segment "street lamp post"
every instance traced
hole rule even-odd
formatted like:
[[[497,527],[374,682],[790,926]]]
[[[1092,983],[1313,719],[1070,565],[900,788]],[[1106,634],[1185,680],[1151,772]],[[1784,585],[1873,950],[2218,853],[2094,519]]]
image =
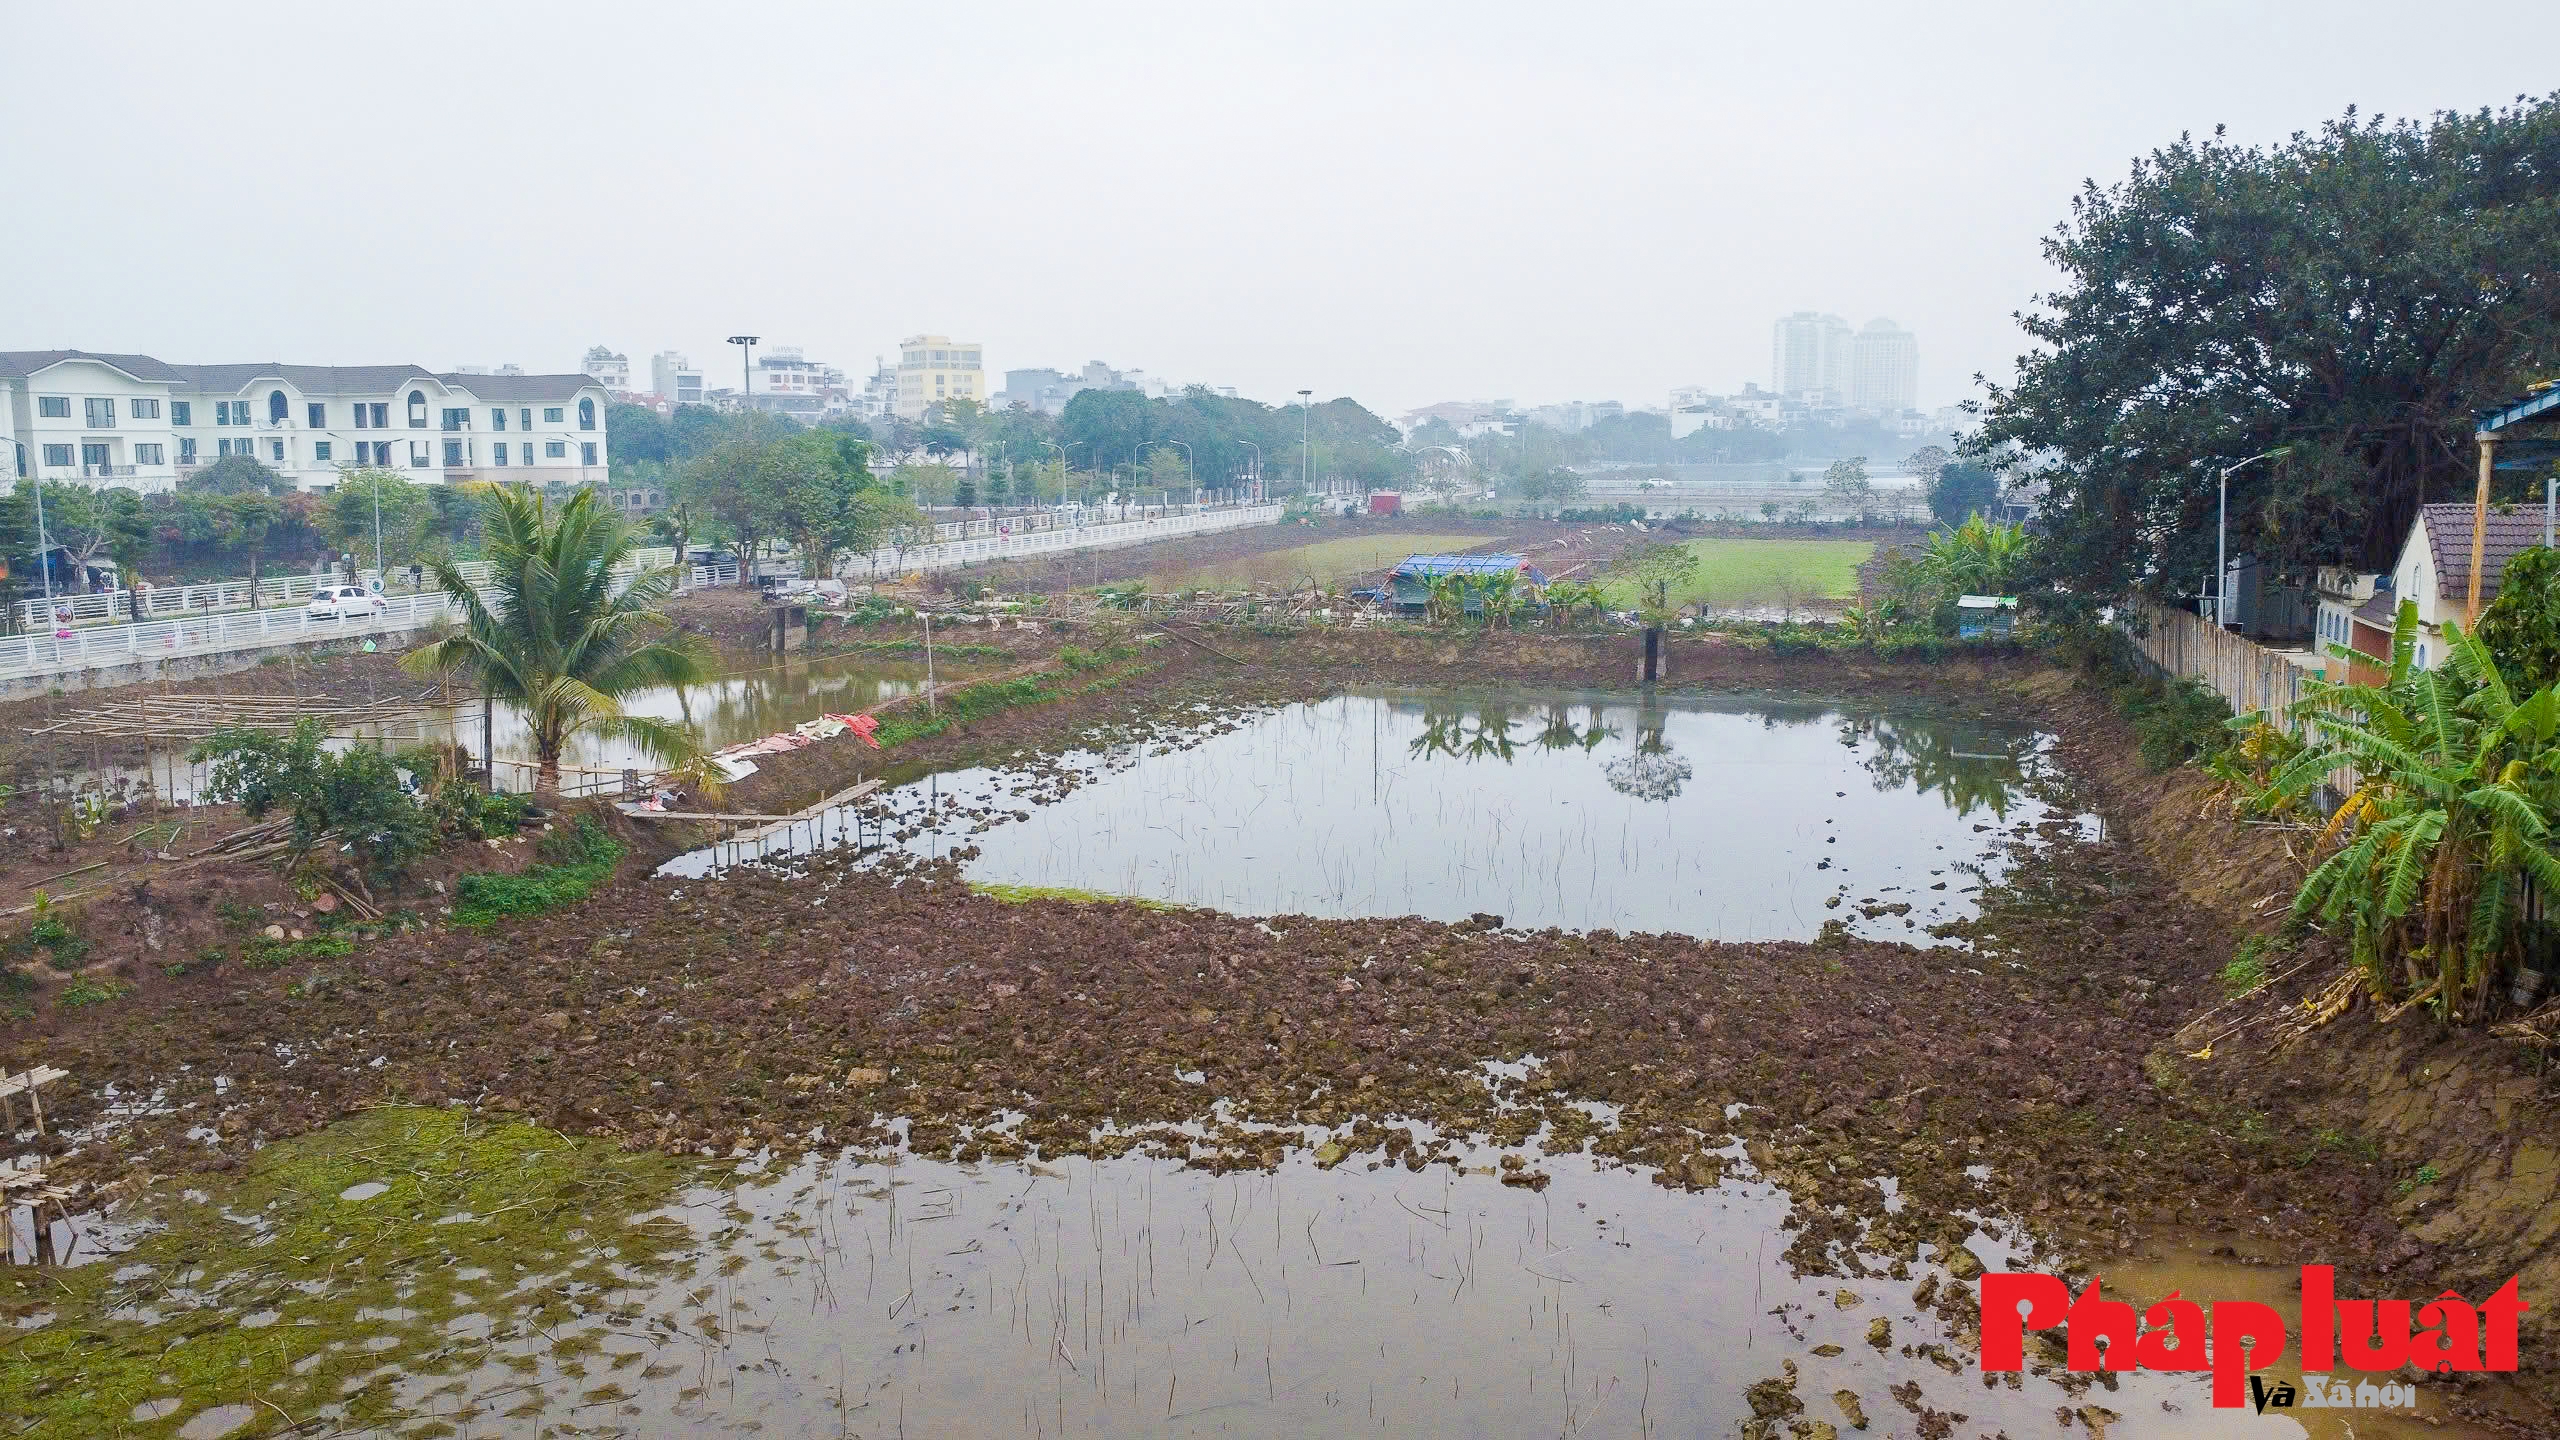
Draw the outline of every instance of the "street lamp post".
[[[34,494],[36,522],[39,530],[37,560],[42,582],[48,621],[53,617],[53,594],[50,584],[50,547],[46,531],[41,493],[43,481],[40,473],[31,483]],[[254,607],[255,597],[253,592],[252,603]]]
[[[2259,461],[2284,456],[2291,447],[2277,447],[2222,469],[2219,476],[2217,540],[2217,568],[2215,584],[2215,625],[2218,630],[2228,624],[2227,601],[2228,576],[2227,548],[2228,481],[2233,473]]]
[[[1254,451],[1254,462],[1251,474],[1253,494],[1253,498],[1257,503],[1262,499],[1261,492],[1263,462],[1261,448],[1252,441],[1240,442]]]
[[[1311,413],[1311,389],[1301,388],[1297,393],[1301,396],[1302,408],[1302,494],[1311,493],[1312,483],[1311,452],[1309,448],[1309,417]]]
[[[1194,480],[1195,500],[1193,504],[1197,504],[1197,481],[1196,462],[1191,448],[1187,443],[1172,439],[1167,439],[1159,443],[1174,445],[1184,450],[1186,457],[1186,468]]]
[[[733,335],[727,338],[727,342],[742,347],[742,386],[740,396],[741,411],[751,409],[751,357],[753,345],[759,342],[760,337],[749,335]]]

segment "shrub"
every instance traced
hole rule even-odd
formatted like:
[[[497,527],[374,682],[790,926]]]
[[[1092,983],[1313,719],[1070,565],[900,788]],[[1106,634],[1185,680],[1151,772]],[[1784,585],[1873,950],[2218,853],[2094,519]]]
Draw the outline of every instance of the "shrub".
[[[2268,981],[2266,956],[2271,944],[2265,935],[2251,935],[2241,942],[2233,958],[2220,973],[2220,982],[2227,996],[2235,999],[2253,992]]]
[[[574,828],[558,830],[544,840],[539,850],[551,863],[533,866],[518,874],[484,873],[462,876],[457,883],[456,923],[475,928],[484,927],[506,916],[542,914],[578,902],[611,877],[624,851],[591,816],[581,816]]]
[[[111,1002],[132,993],[135,987],[124,982],[83,978],[66,985],[57,997],[57,1004],[62,1008],[81,1008]]]
[[[236,801],[253,820],[280,808],[292,815],[293,859],[305,860],[326,835],[349,839],[360,862],[379,872],[396,873],[433,844],[435,825],[404,789],[395,763],[376,745],[356,745],[335,754],[323,749],[324,730],[316,719],[299,720],[288,737],[236,726],[220,729],[189,752],[191,762],[215,762],[207,794],[218,802]]]
[[[2172,683],[2144,680],[2128,685],[2119,694],[2119,706],[2134,725],[2143,763],[2154,772],[2172,769],[2219,752],[2228,739],[2232,712],[2226,701],[2199,680],[2189,679]]]
[[[1061,646],[1058,657],[1062,665],[1070,671],[1086,671],[1101,667],[1105,662],[1103,657],[1090,650],[1074,645]]]

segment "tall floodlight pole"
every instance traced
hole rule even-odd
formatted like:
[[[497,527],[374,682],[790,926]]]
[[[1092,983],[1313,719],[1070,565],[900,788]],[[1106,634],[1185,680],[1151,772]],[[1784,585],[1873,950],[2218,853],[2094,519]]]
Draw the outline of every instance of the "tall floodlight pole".
[[[1302,398],[1302,493],[1312,493],[1311,452],[1309,448],[1309,417],[1311,413],[1311,389],[1302,388],[1297,392]]]
[[[751,408],[751,361],[752,347],[761,338],[753,335],[733,335],[727,338],[727,342],[742,347],[742,385],[740,397],[740,405],[742,410]]]

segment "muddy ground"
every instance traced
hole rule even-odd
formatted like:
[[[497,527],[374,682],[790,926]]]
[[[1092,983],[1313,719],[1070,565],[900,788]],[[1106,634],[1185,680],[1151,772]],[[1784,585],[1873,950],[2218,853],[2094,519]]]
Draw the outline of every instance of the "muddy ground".
[[[57,1174],[93,1180],[232,1164],[241,1144],[297,1134],[383,1100],[472,1104],[629,1145],[681,1153],[887,1140],[886,1118],[911,1117],[916,1148],[959,1155],[1116,1150],[1095,1128],[1202,1119],[1210,1096],[1231,1098],[1237,1121],[1350,1123],[1394,1163],[1429,1162],[1404,1120],[1523,1139],[1542,1122],[1675,1184],[1712,1185],[1730,1133],[1798,1197],[1795,1261],[1811,1270],[1856,1270],[1848,1240],[1890,1257],[1958,1239],[1985,1198],[1966,1167],[1988,1167],[1990,1203],[2072,1237],[2082,1266],[2142,1249],[2154,1227],[2221,1228],[2341,1265],[2350,1294],[2495,1283],[2514,1254],[2430,1233],[2368,1141],[2282,1065],[2161,1067],[2182,1026],[2223,1001],[2215,978],[2281,878],[2263,852],[2246,886],[2182,889],[2214,822],[2193,783],[2142,776],[2121,722],[2066,677],[2024,658],[1929,666],[1774,656],[1715,636],[1673,646],[1673,689],[1920,695],[2036,722],[2057,734],[2073,806],[2105,817],[2104,838],[2020,835],[2020,868],[1963,930],[1972,954],[1861,940],[1723,945],[1664,935],[1532,933],[1404,920],[1276,919],[971,895],[945,871],[893,878],[822,863],[806,880],[742,871],[710,883],[649,880],[646,865],[688,837],[622,827],[635,852],[618,883],[571,910],[488,934],[451,929],[426,910],[424,932],[268,972],[227,964],[170,976],[137,963],[150,919],[216,912],[218,881],[111,898],[92,922],[128,955],[132,995],[0,1029],[0,1065],[62,1064],[85,1086],[166,1092],[170,1113],[128,1117],[112,1144],[57,1155]],[[735,792],[743,800],[826,791],[863,767],[895,776],[1061,745],[1096,727],[1145,727],[1178,706],[1278,704],[1364,684],[1629,686],[1637,658],[1632,637],[1334,635],[1278,639],[1222,631],[1139,646],[1053,703],[1000,712],[878,754],[845,743],[785,755]],[[1269,1138],[1212,1127],[1202,1164],[1270,1164]],[[1450,1057],[1546,1059],[1500,1098]],[[1597,1132],[1575,1099],[1624,1106],[1617,1131]],[[971,1129],[1007,1108],[1030,1115],[1010,1140]],[[1869,1177],[1897,1175],[1907,1204],[1888,1216]],[[2528,1367],[2555,1363],[2548,1325],[2528,1339]],[[63,1097],[68,1125],[95,1118],[96,1100]],[[227,1138],[218,1150],[183,1137],[204,1123]],[[2359,1043],[2352,1016],[2319,1053]]]

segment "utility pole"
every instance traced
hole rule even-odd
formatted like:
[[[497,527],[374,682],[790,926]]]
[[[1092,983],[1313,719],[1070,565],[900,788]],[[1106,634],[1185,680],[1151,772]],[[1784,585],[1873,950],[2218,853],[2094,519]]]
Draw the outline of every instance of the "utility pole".
[[[2226,593],[2229,581],[2227,554],[2228,481],[2232,474],[2262,460],[2281,457],[2289,453],[2289,446],[2272,449],[2224,468],[2219,475],[2219,505],[2217,536],[2217,570],[2214,589],[2215,599],[2214,622],[2217,629],[2223,628],[2228,622]]]

